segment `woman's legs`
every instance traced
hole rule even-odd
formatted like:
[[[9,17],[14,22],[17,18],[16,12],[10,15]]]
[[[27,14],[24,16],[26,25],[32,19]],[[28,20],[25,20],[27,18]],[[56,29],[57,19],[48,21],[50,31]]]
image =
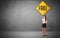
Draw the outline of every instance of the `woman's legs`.
[[[44,36],[46,32],[46,28],[42,28],[42,33]]]
[[[46,28],[44,28],[44,35],[46,32]]]
[[[44,28],[42,28],[42,33],[44,36]]]

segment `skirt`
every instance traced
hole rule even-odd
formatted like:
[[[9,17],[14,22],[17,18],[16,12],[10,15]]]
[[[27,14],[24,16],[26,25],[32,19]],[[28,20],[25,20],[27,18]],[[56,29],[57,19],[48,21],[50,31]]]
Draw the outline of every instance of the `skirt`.
[[[42,28],[46,28],[46,24],[44,22],[42,25]]]

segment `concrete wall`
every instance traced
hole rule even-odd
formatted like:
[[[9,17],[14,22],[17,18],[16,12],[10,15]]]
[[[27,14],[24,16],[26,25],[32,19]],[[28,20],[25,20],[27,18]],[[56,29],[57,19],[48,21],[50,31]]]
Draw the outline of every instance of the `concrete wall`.
[[[27,0],[26,1],[22,0],[24,1],[20,0],[11,1],[5,0],[7,1],[1,1],[0,6],[1,10],[0,8],[1,18],[1,25],[0,23],[1,28],[0,29],[4,31],[40,31],[41,30],[42,22],[41,23],[42,15],[41,14],[37,12],[35,8],[42,0],[31,0],[27,1]],[[59,27],[60,29],[60,23],[59,25],[60,21],[60,14],[59,7],[60,9],[59,5],[60,6],[58,1],[52,0],[45,0],[45,2],[52,8],[47,12],[46,16],[47,14],[47,21],[48,19],[47,28],[48,32],[50,30],[54,31],[52,30],[60,30]]]

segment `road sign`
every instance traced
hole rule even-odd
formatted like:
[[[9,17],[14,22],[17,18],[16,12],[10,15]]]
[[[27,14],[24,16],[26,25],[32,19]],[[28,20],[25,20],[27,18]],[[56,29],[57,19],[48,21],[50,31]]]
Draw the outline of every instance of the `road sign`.
[[[36,6],[36,10],[42,15],[45,15],[50,8],[43,0],[41,3],[40,3]]]

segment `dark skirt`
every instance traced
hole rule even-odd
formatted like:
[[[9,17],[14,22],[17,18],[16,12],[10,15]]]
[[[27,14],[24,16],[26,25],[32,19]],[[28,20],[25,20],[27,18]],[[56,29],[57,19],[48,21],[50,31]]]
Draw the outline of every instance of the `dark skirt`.
[[[42,25],[42,28],[46,28],[46,24],[44,22]]]

